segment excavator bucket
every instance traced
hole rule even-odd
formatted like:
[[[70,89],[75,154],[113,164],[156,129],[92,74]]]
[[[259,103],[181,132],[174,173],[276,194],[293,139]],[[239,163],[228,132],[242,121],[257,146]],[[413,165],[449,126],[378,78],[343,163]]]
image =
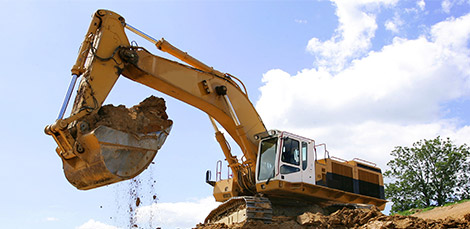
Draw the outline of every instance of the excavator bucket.
[[[105,126],[99,126],[93,130],[76,138],[78,143],[78,157],[70,159],[64,159],[62,156],[64,173],[68,181],[77,188],[81,190],[86,190],[114,183],[133,178],[147,168],[165,141],[171,129],[171,125],[160,131],[144,134],[129,133],[121,131]]]

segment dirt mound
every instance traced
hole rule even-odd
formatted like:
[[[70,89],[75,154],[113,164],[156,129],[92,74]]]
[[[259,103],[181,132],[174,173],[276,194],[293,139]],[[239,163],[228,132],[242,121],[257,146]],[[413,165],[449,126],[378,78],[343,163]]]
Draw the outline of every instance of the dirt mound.
[[[414,216],[425,219],[444,219],[448,217],[451,217],[455,219],[461,219],[461,220],[465,219],[470,220],[470,201],[466,202],[464,202],[459,204],[455,204],[448,206],[441,207],[437,207],[431,210],[422,212],[418,212],[412,215]]]
[[[218,224],[206,225],[200,224],[195,228],[208,228],[212,229],[227,228],[243,228],[252,229],[256,228],[263,229],[286,228],[348,228],[367,229],[378,228],[383,229],[394,228],[398,229],[413,228],[470,228],[470,221],[467,219],[457,219],[447,218],[443,220],[424,219],[412,216],[387,216],[380,212],[377,208],[369,209],[350,209],[344,208],[329,215],[324,215],[320,213],[315,213],[307,212],[296,217],[274,216],[272,224],[265,224],[259,221],[254,221],[228,226],[224,224]]]
[[[102,106],[98,111],[98,112],[87,116],[79,121],[84,121],[89,125],[89,129],[91,130],[101,125],[111,127],[121,131],[133,133],[146,133],[159,131],[167,128],[172,125],[172,121],[167,118],[165,102],[162,98],[158,98],[154,96],[150,96],[138,104],[130,108],[126,108],[124,105],[114,106],[110,104]]]

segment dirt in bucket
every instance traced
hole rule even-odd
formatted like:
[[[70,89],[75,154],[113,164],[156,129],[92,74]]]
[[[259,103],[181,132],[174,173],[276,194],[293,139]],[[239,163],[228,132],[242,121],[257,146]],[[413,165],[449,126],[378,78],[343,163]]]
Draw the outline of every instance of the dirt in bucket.
[[[90,131],[101,125],[110,127],[114,129],[129,133],[144,134],[164,130],[172,125],[172,121],[168,119],[168,115],[166,113],[166,108],[164,99],[151,96],[131,108],[127,108],[123,105],[115,106],[111,104],[102,106],[98,111],[79,120],[80,121],[85,121],[88,125]]]

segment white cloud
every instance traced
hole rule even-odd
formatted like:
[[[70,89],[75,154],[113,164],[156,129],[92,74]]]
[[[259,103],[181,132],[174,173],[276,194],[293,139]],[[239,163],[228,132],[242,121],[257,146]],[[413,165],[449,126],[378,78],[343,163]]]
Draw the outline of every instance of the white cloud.
[[[198,223],[203,222],[208,213],[220,204],[215,201],[213,196],[205,198],[182,202],[164,202],[154,203],[150,205],[143,205],[135,209],[134,218],[131,220],[140,228],[153,228],[157,227],[166,228],[194,228]],[[78,227],[75,229],[121,229],[121,228],[90,219],[89,221]]]
[[[432,39],[439,45],[451,51],[455,54],[459,53],[463,53],[470,48],[468,43],[470,39],[470,14],[457,18],[450,18],[445,21],[439,23],[432,27],[431,32]]]
[[[424,0],[419,0],[417,3],[417,5],[420,9],[422,12],[425,8],[425,4],[426,5]]]
[[[386,29],[394,33],[398,33],[400,32],[400,28],[403,24],[404,23],[401,19],[399,15],[400,14],[395,14],[395,15],[392,20],[387,20],[385,23],[385,25]]]
[[[117,227],[113,226],[102,223],[98,221],[96,221],[92,219],[91,219],[82,225],[76,228],[77,229],[120,229]]]
[[[336,12],[339,22],[339,26],[336,30],[334,35],[327,41],[321,41],[317,38],[312,38],[308,43],[307,50],[316,55],[318,66],[326,68],[332,71],[341,71],[350,58],[358,57],[370,48],[371,40],[374,36],[377,25],[375,21],[375,12],[382,6],[389,6],[393,5],[397,2],[384,0],[380,1],[366,0],[357,1],[343,0],[332,0],[337,7]]]
[[[45,221],[59,221],[59,219],[55,217],[47,217],[46,216]]]
[[[442,10],[446,13],[450,13],[450,9],[452,8],[453,3],[449,0],[443,0],[441,4]]]
[[[301,128],[294,128],[288,130],[300,135],[315,138],[317,144],[326,142],[331,156],[335,156],[349,160],[358,157],[375,163],[380,167],[386,169],[386,163],[391,159],[390,152],[397,146],[411,146],[413,142],[423,139],[432,139],[439,135],[443,137],[450,137],[457,144],[462,144],[467,143],[470,138],[470,127],[466,126],[460,129],[452,120],[443,120],[437,122],[416,124],[402,125],[384,122],[370,121],[346,125],[338,124],[334,124],[327,127]],[[319,151],[318,156],[323,158],[323,151]]]
[[[220,204],[215,201],[213,196],[193,201],[169,203],[155,203],[151,205],[139,207],[136,211],[136,220],[138,225],[142,224],[144,225],[152,220],[152,225],[164,228],[193,228],[199,223],[204,221],[205,217],[209,214],[210,211],[217,207]]]
[[[338,72],[332,72],[325,68],[304,69],[293,76],[279,69],[269,70],[263,77],[264,86],[260,87],[261,95],[256,106],[267,127],[287,130],[328,143],[331,153],[350,159],[358,156],[378,163],[383,167],[388,160],[390,151],[397,145],[407,145],[424,138],[433,138],[437,136],[450,137],[460,144],[470,139],[470,126],[458,126],[458,120],[444,119],[441,104],[470,95],[470,14],[457,18],[450,18],[431,27],[429,34],[424,34],[416,39],[395,38],[392,43],[375,52],[371,51],[361,58],[352,59],[349,66]],[[337,56],[347,56],[352,52],[359,52],[363,50],[339,49]],[[363,36],[356,42],[365,44],[371,41],[369,36]]]
[[[413,40],[395,38],[392,44],[384,47],[380,52],[370,52],[367,57],[353,61],[352,66],[334,75],[321,69],[315,69],[303,70],[293,77],[281,70],[271,70],[262,77],[266,85],[261,88],[262,96],[256,105],[267,122],[277,125],[304,126],[303,119],[288,115],[303,110],[310,114],[309,119],[318,120],[315,125],[333,120],[345,123],[372,120],[405,123],[416,121],[433,121],[439,114],[439,104],[467,93],[468,85],[469,58],[464,49],[459,50],[453,50],[446,46],[458,41],[454,40],[439,45],[440,37],[436,37],[436,41],[430,41],[423,37]],[[272,102],[282,104],[281,108],[273,106]]]
[[[388,20],[385,23],[385,25],[386,29],[393,32],[394,33],[398,33],[399,31],[397,24],[392,21]]]
[[[295,19],[294,21],[299,24],[307,24],[307,20],[299,19]]]

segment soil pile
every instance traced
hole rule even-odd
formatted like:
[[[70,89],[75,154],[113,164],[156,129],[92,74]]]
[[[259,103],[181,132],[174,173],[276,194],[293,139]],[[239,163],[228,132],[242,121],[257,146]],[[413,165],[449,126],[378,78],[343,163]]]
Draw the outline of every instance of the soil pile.
[[[458,204],[454,204],[449,206],[437,207],[431,210],[422,212],[418,212],[412,215],[414,216],[425,219],[444,219],[448,217],[451,217],[457,219],[466,219],[465,217],[470,217],[470,201],[466,202],[465,202]],[[468,221],[470,218],[467,218]]]
[[[159,131],[167,128],[172,125],[172,121],[168,119],[168,115],[165,113],[166,109],[165,102],[162,98],[158,98],[154,96],[150,96],[138,104],[130,108],[127,108],[123,105],[115,106],[110,104],[102,106],[98,111],[98,112],[87,116],[79,121],[84,121],[88,124],[90,131],[101,125],[110,127],[117,130],[133,133],[142,133],[144,134]]]
[[[286,228],[345,228],[368,229],[383,229],[394,228],[398,229],[413,228],[470,228],[470,213],[463,219],[459,219],[449,218],[437,220],[431,219],[424,219],[412,216],[387,216],[381,213],[377,208],[369,209],[350,209],[344,208],[329,215],[324,215],[320,213],[315,213],[307,212],[296,217],[274,216],[272,224],[265,224],[260,221],[254,221],[228,226],[224,224],[218,224],[206,225],[200,224],[195,228],[206,228],[210,229],[229,228],[243,228],[252,229],[256,228],[263,229]]]

